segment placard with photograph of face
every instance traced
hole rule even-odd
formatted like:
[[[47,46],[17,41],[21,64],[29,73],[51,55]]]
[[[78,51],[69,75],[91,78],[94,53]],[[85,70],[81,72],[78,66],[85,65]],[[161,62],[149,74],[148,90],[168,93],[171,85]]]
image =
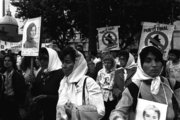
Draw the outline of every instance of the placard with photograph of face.
[[[168,105],[156,102],[151,101],[138,98],[138,100],[136,108],[136,119],[134,120],[166,120],[167,107]]]
[[[37,18],[28,19],[25,24],[23,29],[23,33],[22,48],[22,56],[38,56],[39,54],[40,40],[41,24],[41,17],[37,17]]]

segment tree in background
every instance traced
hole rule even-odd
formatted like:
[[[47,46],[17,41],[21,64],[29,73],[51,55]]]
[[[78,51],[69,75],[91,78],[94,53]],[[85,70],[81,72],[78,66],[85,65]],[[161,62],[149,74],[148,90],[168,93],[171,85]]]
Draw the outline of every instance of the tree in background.
[[[74,29],[78,30],[88,38],[90,39],[89,46],[91,52],[96,52],[97,32],[96,28],[110,26],[120,25],[119,33],[120,39],[120,48],[125,50],[129,46],[134,43],[134,41],[140,39],[141,30],[142,26],[141,27],[141,22],[145,21],[150,22],[156,22],[170,24],[176,19],[180,12],[180,5],[179,0],[22,0],[18,3],[12,1],[12,4],[18,7],[17,13],[17,17],[25,19],[30,18],[42,16],[43,24],[43,33],[47,36],[43,36],[55,40],[59,44],[60,48],[62,48],[67,45],[69,40],[74,37]]]

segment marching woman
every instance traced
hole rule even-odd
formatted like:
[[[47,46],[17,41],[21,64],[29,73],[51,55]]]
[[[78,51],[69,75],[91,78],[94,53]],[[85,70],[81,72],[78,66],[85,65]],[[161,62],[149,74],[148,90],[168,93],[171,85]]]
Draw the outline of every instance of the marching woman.
[[[31,93],[33,97],[32,109],[31,113],[32,115],[30,116],[32,120],[38,120],[43,117],[44,119],[42,120],[55,120],[56,118],[56,106],[58,99],[58,90],[60,82],[64,75],[61,68],[62,68],[62,64],[60,60],[56,51],[50,48],[41,48],[39,58],[41,66],[41,70],[38,74],[35,80],[32,84]],[[37,114],[41,112],[43,114]]]
[[[16,60],[14,56],[11,54],[7,54],[9,55],[5,55],[4,58],[3,64],[5,68],[5,72],[3,73],[4,79],[5,80],[1,81],[3,85],[2,84],[3,88],[1,92],[1,96],[0,115],[1,116],[3,120],[21,120],[24,112],[24,104],[25,100],[26,90],[25,80],[23,76],[18,72],[16,64]]]
[[[95,81],[94,79],[85,75],[87,71],[88,67],[87,68],[87,63],[83,55],[78,51],[71,47],[68,47],[64,49],[62,53],[63,53],[62,58],[63,58],[62,63],[63,61],[63,71],[65,75],[60,84],[59,91],[59,99],[57,105],[57,111],[56,120],[69,120],[69,119],[74,116],[71,113],[72,107],[74,107],[81,106],[83,103],[83,97],[82,92],[83,94],[83,87],[86,80],[85,89],[85,100],[86,104],[93,105],[97,111],[99,118],[100,118],[104,115],[105,111],[104,105],[103,98],[100,87],[99,86]],[[66,108],[67,105],[71,107],[70,108],[69,110],[67,109]]]
[[[105,116],[100,120],[107,120],[107,119],[109,116],[111,112],[111,110],[113,110],[114,109],[116,104],[117,104],[117,100],[114,98],[113,93],[114,78],[114,74],[116,67],[116,63],[112,55],[108,54],[104,55],[102,62],[103,60],[103,68],[100,70],[99,70],[96,81],[99,85],[101,88],[103,95],[104,102],[105,106],[105,112],[106,110]]]
[[[132,78],[132,83],[129,85],[127,87],[122,94],[122,97],[116,106],[116,108],[112,111],[110,116],[110,120],[137,120],[142,119],[143,113],[138,117],[143,106],[150,104],[160,104],[165,107],[160,107],[161,111],[166,110],[164,115],[161,115],[161,117],[164,117],[164,120],[173,120],[175,117],[175,109],[173,109],[173,95],[174,97],[175,95],[178,100],[178,96],[176,96],[176,93],[179,89],[179,83],[175,83],[177,84],[172,88],[170,87],[169,82],[167,79],[161,76],[161,73],[163,69],[164,64],[163,55],[159,49],[155,47],[151,46],[149,46],[142,49],[139,55],[138,64],[138,66],[137,70],[135,74]],[[148,101],[146,105],[145,103],[141,105],[142,101]],[[141,106],[140,110],[139,111],[139,106]]]
[[[115,98],[119,101],[120,97],[121,98],[123,90],[132,82],[131,79],[132,77],[135,73],[137,69],[137,66],[135,62],[134,56],[130,53],[126,51],[120,51],[119,55],[118,53],[120,63],[120,67],[115,71],[114,79],[113,94]]]

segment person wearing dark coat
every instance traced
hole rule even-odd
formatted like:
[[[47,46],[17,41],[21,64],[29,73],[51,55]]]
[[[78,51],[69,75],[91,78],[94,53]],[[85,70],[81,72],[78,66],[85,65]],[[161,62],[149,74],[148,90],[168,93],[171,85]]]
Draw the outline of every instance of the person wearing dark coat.
[[[39,58],[42,69],[41,70],[38,74],[36,78],[34,83],[32,85],[31,93],[33,97],[33,101],[34,105],[31,106],[33,106],[32,109],[31,117],[33,116],[32,120],[37,120],[43,117],[44,119],[42,120],[55,120],[56,118],[56,106],[58,99],[58,93],[59,85],[61,80],[64,76],[62,69],[62,64],[60,60],[56,51],[50,48],[41,48],[40,50],[40,54]],[[41,114],[37,114],[39,113],[40,110],[41,112]]]
[[[137,67],[135,61],[134,56],[130,53],[126,51],[121,51],[119,54],[120,68],[118,68],[115,72],[114,83],[113,90],[113,94],[118,101],[121,97],[121,95],[125,87],[129,85],[132,81],[131,80],[132,77],[136,71]]]
[[[23,78],[22,74],[20,74],[17,70],[15,57],[10,54],[4,56],[3,64],[5,68],[5,72],[3,74],[3,78],[1,82],[2,84],[2,94],[1,99],[0,116],[1,116],[3,120],[21,120],[21,117],[25,100],[26,91],[26,87],[24,78]]]

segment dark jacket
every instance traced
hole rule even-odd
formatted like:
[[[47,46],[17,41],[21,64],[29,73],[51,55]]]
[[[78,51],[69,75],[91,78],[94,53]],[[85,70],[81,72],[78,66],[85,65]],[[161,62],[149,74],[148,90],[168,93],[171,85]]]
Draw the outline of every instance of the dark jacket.
[[[114,83],[113,90],[113,94],[117,99],[118,97],[118,101],[121,97],[121,95],[125,87],[126,87],[132,82],[131,79],[134,74],[136,71],[137,67],[134,67],[130,69],[126,69],[127,71],[127,77],[125,81],[124,78],[124,70],[122,69],[117,69],[115,72]]]
[[[4,78],[4,77],[1,73],[0,76],[0,102],[1,102],[3,94],[4,84],[3,86]]]
[[[23,105],[25,101],[26,91],[26,86],[24,77],[18,72],[15,70],[12,76],[12,83],[13,89],[15,94],[14,95],[16,101],[19,105]]]
[[[44,120],[55,120],[56,118],[56,107],[58,99],[58,91],[61,79],[65,76],[64,75],[62,71],[62,69],[58,69],[60,70],[53,71],[45,74],[42,70],[38,73],[37,78],[36,77],[35,81],[32,86],[32,96],[35,97],[41,95],[47,95],[47,97],[39,100],[36,104],[36,106],[35,115],[34,113],[32,113],[32,117],[33,115],[34,117],[37,112],[42,111],[43,111],[43,114]],[[32,120],[36,120],[36,118],[32,118]],[[38,117],[37,119],[39,119]]]
[[[19,108],[24,108],[25,99],[26,93],[26,88],[25,81],[23,77],[20,73],[15,70],[14,71],[12,75],[12,87],[14,91],[14,95],[10,96],[4,94],[4,89],[5,91],[4,87],[5,87],[4,85],[5,79],[3,80],[1,79],[0,83],[2,88],[0,89],[2,90],[1,93],[0,110],[0,117],[1,115],[2,119],[7,120],[21,120],[21,118],[19,112]]]
[[[60,82],[64,75],[62,71],[62,69],[58,69],[60,70],[53,71],[49,73],[45,74],[44,74],[42,70],[38,73],[37,78],[36,78],[34,83],[33,84],[32,89],[32,93],[33,97],[35,97],[42,94],[49,95],[50,97],[54,96],[56,100],[57,98],[58,100],[57,96],[58,98],[58,91]]]

